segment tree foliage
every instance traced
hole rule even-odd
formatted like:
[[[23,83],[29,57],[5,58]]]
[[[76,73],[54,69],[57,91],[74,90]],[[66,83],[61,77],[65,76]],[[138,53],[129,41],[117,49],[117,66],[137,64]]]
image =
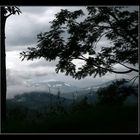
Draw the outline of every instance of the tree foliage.
[[[120,74],[129,73],[133,71],[138,72],[138,70],[133,67],[138,63],[138,11],[129,11],[122,7],[87,7],[85,13],[81,10],[77,10],[73,12],[66,10],[62,10],[54,16],[56,17],[51,23],[51,27],[50,31],[44,33],[40,33],[37,37],[38,41],[37,47],[31,47],[25,52],[24,50],[21,54],[22,60],[26,59],[31,60],[43,57],[48,61],[59,60],[56,66],[56,72],[63,72],[67,75],[71,75],[72,77],[80,79],[85,77],[89,75],[97,76],[97,75],[102,76],[109,72]],[[75,64],[72,61],[78,59],[86,63],[81,66],[77,69]],[[114,69],[114,64],[119,64],[127,69],[124,71],[118,71]],[[98,45],[102,38],[104,38],[111,42],[106,45],[102,46]],[[126,64],[131,64],[131,67]]]
[[[14,6],[4,6],[6,7],[2,7],[2,10],[3,18],[7,19],[7,18],[12,15],[19,14],[17,15],[21,14],[21,12],[19,8],[20,7]]]
[[[105,105],[123,105],[124,101],[130,96],[133,95],[137,97],[138,97],[137,87],[130,85],[129,81],[128,81],[125,79],[119,79],[121,80],[117,80],[113,82],[113,83],[108,86],[103,88],[99,88],[97,92],[97,96],[99,101],[98,100],[98,104]]]

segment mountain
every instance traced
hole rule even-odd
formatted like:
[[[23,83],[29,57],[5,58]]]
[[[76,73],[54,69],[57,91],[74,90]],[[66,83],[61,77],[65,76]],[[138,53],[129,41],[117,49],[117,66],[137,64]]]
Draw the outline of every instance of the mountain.
[[[106,87],[113,83],[115,80],[111,80],[107,82],[105,82],[101,84],[94,85],[83,88],[79,89],[82,91],[84,91],[88,93],[94,91],[95,92],[100,88]]]
[[[83,99],[85,97],[87,97],[87,99],[89,102],[96,103],[98,101],[97,96],[98,96],[97,94],[97,90],[100,88],[105,88],[109,86],[114,83],[115,84],[116,82],[120,82],[121,81],[120,80],[124,81],[122,80],[126,81],[120,85],[118,85],[118,90],[119,88],[124,89],[128,89],[126,88],[130,89],[128,88],[132,89],[131,88],[133,89],[133,93],[129,96],[127,98],[125,102],[123,103],[126,105],[130,105],[134,104],[133,105],[138,103],[138,87],[137,83],[133,84],[129,80],[123,79],[118,80],[113,80],[106,82],[102,84],[97,85],[93,85],[85,88],[81,88],[78,92],[78,97],[76,98],[80,100]]]
[[[51,82],[47,82],[47,86],[49,87],[52,92],[56,92],[61,91],[59,92],[64,93],[75,92],[78,88],[75,86],[71,85],[71,84],[59,81],[49,81]]]
[[[68,108],[73,102],[75,100],[76,102],[80,101],[86,97],[86,98],[89,103],[96,104],[98,100],[96,92],[97,90],[97,88],[106,87],[112,83],[113,81],[105,83],[100,85],[83,88],[79,89],[74,86],[71,85],[64,82],[56,81],[50,81],[46,83],[44,83],[44,85],[46,88],[46,85],[50,87],[51,91],[52,89],[56,89],[56,93],[58,94],[52,94],[46,91],[47,92],[40,92],[42,91],[36,92],[28,92],[20,95],[16,95],[15,97],[11,99],[7,99],[7,106],[11,108],[13,106],[20,105],[30,109],[36,109],[47,108],[47,109],[52,106],[55,107],[56,107],[61,104],[64,108]],[[133,105],[138,103],[137,92],[138,94],[138,86],[133,85],[133,88],[136,94],[132,94],[129,96],[127,98],[124,103],[126,105]],[[118,87],[118,88],[122,87],[120,88],[126,87],[131,85],[129,82],[127,83],[125,83]],[[58,87],[64,90],[69,90],[69,92],[64,92],[57,90]],[[43,83],[41,83],[41,87],[43,84]],[[73,90],[71,89],[74,88]]]
[[[60,81],[54,80],[50,80],[52,81],[48,81],[30,82],[26,83],[26,87],[35,89],[31,92],[28,92],[18,95],[11,99],[7,99],[7,103],[12,105],[13,104],[21,105],[31,109],[36,109],[44,107],[48,107],[51,105],[53,106],[58,105],[58,92],[59,94],[59,103],[60,101],[62,105],[66,107],[70,105],[73,101],[74,99],[78,101],[82,100],[86,95],[88,101],[94,103],[96,102],[96,91],[95,89],[101,86],[93,86],[85,88],[79,88],[68,83],[67,83]],[[40,89],[42,89],[45,91],[40,91]]]
[[[50,98],[53,98],[53,101],[51,101],[55,104],[57,103],[58,93],[62,100],[63,101],[65,100],[66,102],[62,102],[68,104],[74,100],[80,100],[86,97],[87,97],[88,101],[94,103],[96,103],[97,99],[97,96],[96,91],[100,88],[106,87],[116,81],[114,80],[113,80],[106,82],[102,84],[94,85],[84,88],[79,88],[71,84],[60,81],[54,80],[49,80],[51,81],[46,81],[30,82],[26,83],[26,87],[34,89],[33,90],[33,92],[31,92],[24,94],[15,96],[11,101],[22,104],[27,104],[27,106],[35,107],[37,106],[36,104],[49,106],[48,105],[50,104]],[[132,102],[132,103],[135,102],[136,99],[133,97],[129,97],[127,101],[127,103]],[[126,86],[124,87],[131,85],[130,81],[126,83],[122,84],[122,86]],[[139,88],[135,88],[136,92],[138,89]]]
[[[31,88],[33,88],[35,92],[36,91],[40,91],[41,88],[41,91],[45,91],[49,92],[53,94],[58,94],[56,93],[61,92],[61,95],[65,96],[63,97],[67,96],[68,98],[72,98],[72,94],[74,93],[79,95],[77,96],[81,95],[80,96],[85,94],[89,94],[91,92],[95,92],[101,87],[105,87],[111,84],[114,80],[109,81],[102,84],[94,85],[88,87],[82,88],[80,88],[76,86],[62,81],[54,80],[48,80],[44,81],[35,81],[37,82],[31,81],[26,83],[26,87]],[[67,95],[64,95],[65,94]]]
[[[35,88],[33,89],[38,91],[38,89],[45,89],[43,90],[51,93],[56,94],[59,92],[63,93],[76,92],[74,91],[79,90],[79,88],[68,83],[62,82],[63,81],[58,81],[52,80],[54,81],[47,81],[43,82],[45,81],[35,82],[29,82],[25,85],[30,88],[31,87]]]
[[[116,82],[116,80],[112,80],[105,82],[101,84],[94,85],[83,88],[80,89],[80,91],[83,91],[87,93],[94,92],[96,92],[99,88],[103,88],[108,86],[112,84],[114,82]],[[133,84],[131,82],[127,82],[121,85],[124,86],[129,86]],[[134,87],[137,86],[137,83],[134,83],[133,85]],[[126,81],[130,81],[128,80],[126,79]],[[118,80],[119,80],[119,79],[118,78]]]
[[[11,99],[7,99],[7,104],[10,104],[21,105],[30,109],[38,109],[44,107],[56,106],[61,103],[61,105],[65,106],[66,108],[70,103],[71,105],[72,101],[68,99],[62,98],[64,97],[59,97],[56,95],[51,94],[44,92],[28,92],[30,93],[25,93],[20,95],[16,95],[15,97]]]

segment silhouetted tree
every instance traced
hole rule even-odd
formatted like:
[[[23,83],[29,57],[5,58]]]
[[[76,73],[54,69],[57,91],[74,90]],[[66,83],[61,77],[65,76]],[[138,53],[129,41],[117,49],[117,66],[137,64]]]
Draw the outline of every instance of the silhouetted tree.
[[[1,76],[2,82],[1,80],[2,85],[1,83],[2,88],[1,97],[1,101],[2,109],[1,107],[2,121],[2,125],[4,124],[6,117],[6,67],[5,52],[5,26],[7,18],[12,15],[19,14],[21,13],[20,9],[18,7],[14,6],[4,6],[6,7],[1,7],[1,65],[2,71]]]
[[[60,93],[61,95],[60,88],[58,88],[57,97],[58,102],[58,106],[62,105],[61,104],[61,100]]]
[[[52,107],[52,94],[49,86],[49,91],[50,103],[50,110]]]
[[[126,100],[128,96],[133,95],[137,97],[138,97],[138,93],[134,86],[131,85],[131,83],[128,83],[130,82],[124,79],[120,79],[122,80],[117,80],[113,82],[113,83],[108,86],[103,88],[99,88],[97,92],[98,104],[105,105],[123,105],[124,101]]]
[[[75,111],[83,111],[89,108],[90,106],[90,104],[88,102],[88,97],[87,96],[83,96],[85,97],[83,98],[79,101],[72,104],[72,110]]]
[[[73,104],[75,104],[75,95],[76,97],[75,93],[72,93],[72,96]]]
[[[38,43],[37,47],[28,48],[28,51],[24,51],[20,54],[23,59],[31,60],[43,57],[48,61],[52,61],[58,58],[59,60],[56,66],[56,72],[58,73],[59,71],[63,72],[67,75],[71,75],[75,78],[81,79],[89,75],[94,75],[95,78],[97,75],[102,76],[109,72],[119,74],[124,74],[129,73],[134,71],[137,72],[139,70],[133,67],[138,63],[138,11],[129,11],[122,7],[112,7],[87,7],[87,12],[85,18],[83,11],[79,10],[72,12],[66,10],[62,10],[54,16],[57,17],[51,23],[51,29],[49,32],[41,33],[37,36],[38,38]],[[86,63],[77,69],[76,70],[76,66],[72,61],[77,59],[82,60]],[[102,46],[98,46],[98,42],[103,38],[105,38],[111,42],[106,45]],[[118,71],[114,69],[114,64],[119,64],[127,70]],[[134,66],[128,66],[128,64],[132,64]]]

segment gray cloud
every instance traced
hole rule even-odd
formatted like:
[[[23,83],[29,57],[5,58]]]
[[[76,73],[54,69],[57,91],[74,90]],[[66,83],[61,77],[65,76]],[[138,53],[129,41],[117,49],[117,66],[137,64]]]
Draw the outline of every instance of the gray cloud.
[[[37,34],[38,34],[43,31],[49,29],[48,24],[44,24],[46,23],[40,25],[40,23],[38,22],[34,22],[32,21],[36,19],[34,19],[31,21],[28,16],[27,18],[25,15],[22,15],[18,17],[12,17],[13,19],[12,18],[12,23],[7,23],[6,34],[6,43],[7,47],[10,46],[16,46],[31,45],[37,43]],[[17,18],[15,21],[14,18]],[[14,28],[12,29],[9,28]]]
[[[22,9],[20,10],[23,11],[25,13],[31,14],[29,13],[31,13],[39,15],[43,13],[47,10],[47,7],[45,6],[23,6],[18,8]]]
[[[7,95],[8,97],[12,97],[16,94],[18,94],[34,90],[33,86],[28,88],[27,83],[35,81],[38,82],[43,80],[44,81],[48,81],[46,80],[53,79],[63,81],[79,87],[85,87],[89,86],[94,85],[118,78],[122,78],[122,76],[122,75],[109,74],[109,73],[103,77],[97,77],[95,78],[91,77],[87,77],[83,79],[79,80],[76,80],[69,76],[66,76],[62,73],[56,74],[55,71],[55,64],[56,66],[58,60],[56,61],[48,62],[43,59],[31,61],[21,61],[19,53],[23,50],[26,50],[28,46],[29,47],[35,46],[37,42],[37,38],[36,37],[38,33],[48,31],[50,26],[49,21],[53,20],[54,16],[55,12],[56,13],[62,9],[66,9],[66,8],[72,11],[79,9],[84,9],[86,8],[81,6],[79,7],[73,7],[75,6],[67,7],[46,7],[43,6],[39,7],[20,7],[22,12],[22,14],[9,17],[7,21],[6,28],[6,47],[7,53],[6,51],[7,67],[7,89],[8,93]],[[105,46],[109,43],[103,38],[99,44],[97,45],[100,46]],[[123,77],[129,78],[129,80],[132,76],[136,75],[136,73],[132,73],[127,75],[123,75]],[[119,66],[115,66],[118,70],[122,70],[123,69]],[[76,61],[75,61],[77,65],[81,65],[83,63]],[[35,90],[41,90],[39,88]]]
[[[42,58],[42,59],[39,60],[41,61],[38,61],[29,65],[29,67],[33,67],[44,66],[51,67],[55,67],[58,62],[58,60],[52,61],[51,62],[47,61],[46,60]]]
[[[62,9],[67,9],[71,11],[75,11],[76,10],[81,9],[87,14],[86,9],[85,11],[85,6],[55,6],[57,7],[51,6],[20,6],[22,13],[21,15],[13,15],[8,18],[6,25],[6,42],[7,50],[9,47],[13,47],[13,49],[16,49],[15,45],[16,46],[29,46],[28,45],[32,46],[32,44],[36,44],[37,42],[37,34],[39,34],[41,32],[49,31],[50,25],[50,23],[49,22],[53,20],[55,17],[54,15]],[[125,8],[131,11],[136,10],[138,10],[138,6],[128,6],[128,8]],[[19,47],[17,48],[18,49]]]
[[[12,71],[9,69],[8,68],[6,72],[7,82],[8,87],[9,86],[13,85],[22,84],[23,82],[22,77],[18,76],[18,74],[17,73]]]
[[[66,8],[72,11],[83,8],[84,7],[50,7],[52,6],[44,7],[37,7],[34,6],[30,7],[20,7],[22,13],[23,14],[19,15],[10,16],[7,21],[6,26],[6,42],[7,50],[9,47],[13,47],[13,49],[16,49],[15,45],[16,46],[29,46],[29,44],[31,48],[32,44],[36,44],[37,42],[37,34],[41,33],[42,32],[49,31],[50,27],[50,23],[48,22],[52,21],[55,17],[54,15],[62,9],[66,9]]]

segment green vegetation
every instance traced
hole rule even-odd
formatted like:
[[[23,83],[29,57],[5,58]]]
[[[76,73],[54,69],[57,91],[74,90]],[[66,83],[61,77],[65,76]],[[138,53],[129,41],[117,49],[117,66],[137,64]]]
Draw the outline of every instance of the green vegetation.
[[[74,101],[65,99],[65,103],[63,98],[57,95],[53,95],[51,99],[52,99],[51,106],[49,100],[47,100],[50,96],[50,94],[44,93],[33,93],[28,94],[18,95],[13,99],[7,100],[7,121],[6,125],[3,129],[3,132],[16,133],[75,133],[137,133],[138,129],[138,108],[137,103],[129,105],[130,104],[124,105],[123,103],[125,102],[126,98],[125,94],[128,93],[127,96],[131,95],[137,91],[134,87],[126,85],[127,81],[125,80],[119,80],[121,81],[116,81],[106,87],[98,89],[97,94],[98,101],[96,104],[89,102],[87,97],[82,98]],[[119,94],[118,89],[122,92],[124,94]],[[132,93],[130,94],[127,89]],[[123,98],[125,95],[125,99]],[[66,103],[69,102],[69,104]],[[104,97],[103,95],[104,92]],[[137,100],[137,95],[136,98]],[[46,99],[46,104],[45,102]],[[42,105],[41,103],[42,100]]]
[[[128,97],[133,95],[134,96],[138,97],[138,90],[136,86],[129,85],[129,81],[128,81],[125,79],[120,79],[122,80],[117,80],[113,82],[113,83],[106,87],[100,88],[97,92],[98,97],[99,101],[98,103],[100,104],[107,105],[123,105],[126,100]]]
[[[83,103],[70,107],[72,108],[68,111],[63,111],[65,110],[58,108],[59,109],[54,109],[52,108],[47,114],[44,109],[40,110],[30,110],[21,106],[17,106],[11,110],[7,110],[8,115],[7,118],[7,124],[5,129],[4,132],[15,133],[13,132],[19,133],[17,132],[24,133],[36,133],[55,133],[59,132],[64,133],[62,132],[73,133],[77,132],[81,133],[85,132],[85,133],[89,132],[90,133],[135,133],[137,132],[138,116],[137,112],[138,112],[137,106],[124,106],[122,107],[116,106],[111,107],[107,106],[93,106],[91,105],[83,106]]]

